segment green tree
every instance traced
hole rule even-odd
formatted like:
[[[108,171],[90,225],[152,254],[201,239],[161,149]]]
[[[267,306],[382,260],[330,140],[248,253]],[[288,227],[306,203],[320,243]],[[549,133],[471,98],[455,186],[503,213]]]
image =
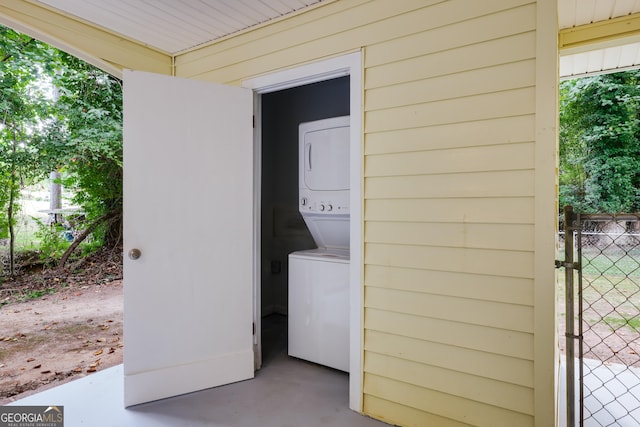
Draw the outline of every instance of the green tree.
[[[0,238],[13,235],[12,227],[20,186],[47,177],[52,170],[62,171],[65,185],[75,190],[75,202],[83,208],[88,220],[81,237],[92,233],[97,240],[107,244],[116,245],[121,242],[122,194],[122,88],[119,80],[74,57],[27,36],[0,26]],[[62,265],[82,239],[76,239],[61,260]],[[13,256],[13,239],[10,250]]]
[[[636,70],[566,81],[562,82],[560,88],[560,201],[561,206],[569,204],[584,212],[636,212],[640,207],[640,90],[639,83],[640,71]]]
[[[0,26],[0,208],[3,215],[0,215],[0,237],[9,237],[9,273],[13,276],[15,272],[14,265],[14,247],[15,243],[14,224],[20,186],[31,182],[38,176],[37,157],[37,142],[39,138],[39,128],[48,111],[49,103],[45,92],[39,85],[48,66],[45,60],[50,51],[47,46],[31,38]]]
[[[64,185],[75,190],[75,202],[82,207],[91,221],[101,226],[92,230],[105,244],[116,245],[121,241],[122,183],[122,86],[118,79],[70,55],[59,52],[56,72],[52,75],[57,94],[54,110],[54,119],[48,123],[46,143],[41,147],[43,158],[47,159],[48,168],[60,170],[64,175]]]

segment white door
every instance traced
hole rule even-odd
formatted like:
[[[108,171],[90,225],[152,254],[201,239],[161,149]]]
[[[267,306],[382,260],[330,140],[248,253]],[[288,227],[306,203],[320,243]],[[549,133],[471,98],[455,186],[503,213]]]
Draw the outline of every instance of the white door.
[[[253,261],[253,169],[252,91],[246,89],[128,70],[124,75],[124,341],[125,407],[250,378],[254,376],[252,267]],[[131,259],[129,251],[139,249],[139,259]]]

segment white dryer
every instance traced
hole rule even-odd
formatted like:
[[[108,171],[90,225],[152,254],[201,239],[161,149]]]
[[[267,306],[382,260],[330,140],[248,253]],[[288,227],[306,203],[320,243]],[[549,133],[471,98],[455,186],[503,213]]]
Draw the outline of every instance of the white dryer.
[[[294,252],[289,255],[288,341],[289,345],[289,355],[348,372],[349,362],[349,183],[349,152],[350,148],[349,127],[349,116],[344,116],[300,124],[299,129],[299,210],[317,245],[318,249]]]
[[[349,115],[299,124],[299,210],[319,248],[349,250],[349,192],[350,176],[349,168],[350,160]]]

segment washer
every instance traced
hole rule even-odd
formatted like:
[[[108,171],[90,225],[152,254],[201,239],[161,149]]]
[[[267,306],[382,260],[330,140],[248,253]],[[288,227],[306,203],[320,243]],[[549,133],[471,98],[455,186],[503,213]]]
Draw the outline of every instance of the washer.
[[[320,249],[295,252],[289,255],[289,302],[288,355],[344,371],[349,371],[349,252],[328,251]]]

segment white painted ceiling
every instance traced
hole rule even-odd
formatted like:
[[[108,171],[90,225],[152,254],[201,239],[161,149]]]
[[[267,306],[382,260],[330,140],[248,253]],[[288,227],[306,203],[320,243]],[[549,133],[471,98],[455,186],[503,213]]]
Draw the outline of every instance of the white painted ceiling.
[[[632,39],[620,40],[601,47],[586,49],[582,52],[566,54],[561,53],[560,60],[560,76],[564,78],[634,68],[640,67],[640,34]],[[558,16],[560,30],[625,16],[636,13],[640,13],[640,0],[558,0]]]
[[[109,30],[124,37],[141,42],[160,51],[174,55],[206,43],[283,16],[317,3],[323,0],[33,0]],[[640,66],[640,35],[637,40],[621,40],[614,44],[577,53],[560,54],[560,76],[565,77]],[[558,0],[559,27],[565,29],[640,12],[640,0]]]
[[[291,13],[317,3],[323,0],[38,0],[38,2],[102,27],[129,39],[138,41],[158,50],[172,55],[225,36]]]
[[[640,67],[640,43],[636,42],[620,46],[616,46],[592,50],[584,52],[560,56],[560,63],[559,65],[561,78],[570,78],[582,76],[635,69]]]
[[[558,13],[559,25],[561,29],[573,27],[596,22],[604,21],[614,18],[640,12],[640,0],[558,0]]]

